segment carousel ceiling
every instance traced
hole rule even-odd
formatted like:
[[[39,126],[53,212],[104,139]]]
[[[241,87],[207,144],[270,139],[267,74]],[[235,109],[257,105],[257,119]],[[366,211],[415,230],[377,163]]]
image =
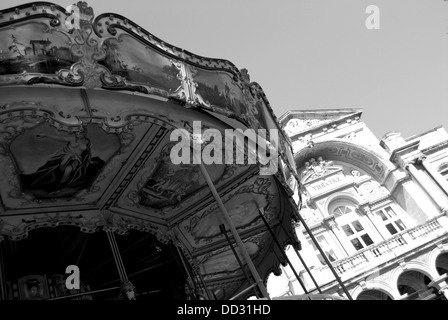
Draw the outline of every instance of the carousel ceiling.
[[[172,131],[181,128],[192,134],[193,121],[201,121],[201,130],[213,128],[224,134],[225,129],[278,129],[280,138],[278,145],[279,169],[275,175],[260,175],[261,164],[208,164],[206,169],[260,274],[265,282],[270,272],[279,272],[275,243],[259,214],[261,210],[281,244],[298,243],[290,223],[298,211],[291,202],[293,175],[295,171],[289,138],[281,129],[260,86],[250,81],[246,70],[239,71],[230,61],[205,58],[167,44],[120,15],[105,13],[94,18],[93,10],[83,1],[71,7],[72,14],[56,4],[38,2],[0,11],[0,233],[14,240],[25,238],[31,229],[64,225],[77,225],[84,232],[94,232],[101,229],[125,234],[130,228],[153,233],[164,243],[172,241],[181,248],[194,268],[199,271],[208,287],[221,299],[228,299],[247,285],[246,279],[219,226],[223,223],[220,210],[197,164],[173,164],[169,155],[176,142],[170,138]]]

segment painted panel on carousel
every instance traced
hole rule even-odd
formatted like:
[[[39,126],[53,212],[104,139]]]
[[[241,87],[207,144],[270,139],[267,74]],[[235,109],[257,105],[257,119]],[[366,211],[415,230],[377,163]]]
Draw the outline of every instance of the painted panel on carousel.
[[[253,99],[252,103],[255,107],[256,111],[253,111],[256,115],[262,122],[264,128],[268,130],[271,129],[278,129],[279,131],[280,127],[276,118],[275,120],[275,115],[267,99],[263,90],[257,83],[254,82],[250,84],[250,91],[252,95],[249,97]],[[287,136],[281,137],[283,134],[283,130],[280,130],[279,138],[283,140]]]
[[[226,279],[230,275],[242,275],[242,271],[233,251],[226,245],[224,247],[210,251],[205,254],[195,257],[200,267],[200,269],[205,281],[216,280],[222,278]],[[258,260],[271,250],[272,239],[267,231],[249,237],[243,241],[247,251],[255,264],[257,264]],[[242,254],[238,246],[235,247],[240,260],[244,265],[246,264]]]
[[[276,211],[278,208],[278,203],[274,196],[275,192],[275,187],[270,180],[270,178],[251,178],[234,192],[226,194],[222,199],[225,207],[234,225],[240,232],[256,228],[263,224],[259,214],[260,208],[264,213],[265,218],[269,221],[276,218]],[[217,240],[225,239],[220,229],[220,225],[224,224],[229,231],[229,228],[220,209],[216,203],[212,202],[209,207],[202,211],[197,213],[189,219],[179,224],[179,230],[189,242],[192,247],[203,247]]]
[[[232,273],[240,270],[240,266],[232,250],[225,248],[226,249],[217,251],[217,254],[210,258],[209,259],[205,258],[201,264],[201,268],[206,275],[212,275],[222,273]],[[259,246],[255,243],[249,241],[245,243],[245,247],[249,255],[253,258],[259,250]],[[243,261],[241,251],[239,247],[235,248],[235,249],[241,261]]]
[[[177,165],[173,164],[170,158],[170,152],[175,143],[168,143],[163,149],[159,157],[156,161],[157,167],[151,177],[147,180],[143,189],[140,194],[141,201],[141,205],[158,209],[168,206],[176,204],[206,185],[206,183],[201,173],[197,164],[182,164]],[[213,182],[217,183],[224,173],[225,165],[212,164],[205,166]]]
[[[71,39],[63,33],[51,28],[44,22],[30,22],[13,26],[0,29],[0,75],[27,73],[36,73],[53,74],[62,69],[67,69],[74,63],[80,59],[72,53],[71,46]]]
[[[43,124],[28,130],[13,141],[11,145],[11,151],[19,171],[20,182],[26,197],[41,199],[61,198],[70,197],[84,189],[87,189],[98,175],[105,164],[120,148],[120,143],[117,135],[109,135],[95,125],[90,125],[77,132],[71,134],[59,131],[47,124]]]
[[[106,39],[103,43],[103,48],[106,53],[105,59],[98,62],[110,70],[114,74],[118,75],[130,81],[161,89],[171,93],[177,91],[181,86],[180,66],[177,62],[157,52],[148,46],[126,34],[121,34],[118,39],[112,38]]]
[[[262,198],[251,199],[251,194],[244,193],[246,194],[239,194],[229,200],[225,205],[231,220],[236,228],[244,229],[252,224],[259,218],[259,206],[266,207],[266,202],[264,198],[262,204],[259,204],[257,200]],[[223,224],[227,226],[220,210],[220,209],[215,206],[212,210],[209,210],[202,214],[191,219],[190,224],[190,231],[198,244],[202,240],[211,239],[221,234],[219,225]]]
[[[253,129],[266,128],[266,124],[262,113],[258,111],[258,103],[254,100],[249,88],[244,88],[242,84],[235,81],[232,76],[228,73],[220,71],[209,71],[197,68],[190,67],[196,86],[195,92],[196,96],[196,102],[202,106],[217,112],[237,119]]]

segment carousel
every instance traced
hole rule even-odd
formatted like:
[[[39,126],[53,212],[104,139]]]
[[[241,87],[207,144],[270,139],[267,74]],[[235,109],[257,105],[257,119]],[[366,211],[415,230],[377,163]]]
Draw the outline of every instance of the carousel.
[[[298,206],[293,199],[297,178],[290,140],[280,127],[261,87],[250,79],[246,69],[239,70],[228,60],[205,58],[168,44],[119,14],[109,13],[96,16],[86,2],[79,2],[68,9],[46,2],[36,2],[0,11],[0,300],[56,299],[244,299],[252,296],[269,300],[266,288],[267,278],[271,273],[280,274],[280,265],[289,263],[283,249],[290,243],[299,251],[300,245],[293,228],[293,221],[299,221]],[[233,131],[234,153],[244,150],[241,161],[219,161],[219,147],[228,155],[229,140],[225,130]],[[67,287],[68,265],[79,268],[80,285],[76,288]],[[186,161],[179,163],[173,160],[173,150],[181,150]],[[195,130],[214,133],[207,137],[195,134]],[[211,162],[200,158],[205,154],[217,159]],[[278,140],[271,139],[270,132],[278,132]],[[257,135],[244,135],[248,128]]]

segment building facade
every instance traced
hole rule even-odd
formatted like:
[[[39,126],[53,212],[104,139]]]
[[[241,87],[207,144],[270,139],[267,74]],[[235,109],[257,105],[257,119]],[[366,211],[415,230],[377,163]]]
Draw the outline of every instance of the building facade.
[[[448,133],[441,127],[404,139],[399,132],[387,133],[380,142],[361,119],[362,112],[358,109],[336,109],[331,110],[315,110],[289,111],[279,119],[292,140],[296,163],[301,181],[301,185],[295,196],[298,201],[300,192],[302,203],[301,214],[322,251],[318,249],[303,225],[297,225],[296,230],[303,247],[301,252],[309,268],[303,268],[300,261],[294,260],[294,254],[290,252],[292,264],[299,273],[302,286],[289,268],[283,268],[284,272],[280,278],[273,276],[267,286],[272,296],[280,296],[322,292],[346,296],[326,262],[330,262],[353,300],[447,299],[446,279],[448,271]]]

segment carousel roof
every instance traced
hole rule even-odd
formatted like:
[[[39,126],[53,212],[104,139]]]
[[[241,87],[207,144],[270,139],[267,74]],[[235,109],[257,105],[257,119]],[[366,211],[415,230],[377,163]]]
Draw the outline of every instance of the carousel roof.
[[[279,154],[278,171],[271,175],[261,175],[262,162],[237,164],[213,163],[204,165],[264,283],[271,272],[280,273],[277,249],[270,233],[260,216],[261,211],[281,245],[291,244],[298,245],[291,223],[297,213],[297,207],[291,200],[295,170],[290,140],[280,127],[266,97],[258,84],[250,81],[246,70],[238,70],[230,61],[202,57],[168,44],[121,15],[108,13],[95,17],[92,9],[84,1],[72,6],[70,13],[60,6],[45,2],[36,2],[0,11],[0,233],[15,241],[25,238],[31,229],[64,225],[77,225],[84,232],[94,232],[101,229],[124,234],[131,229],[149,232],[165,243],[172,242],[179,246],[191,264],[201,275],[210,290],[220,299],[228,299],[249,285],[220,227],[223,222],[220,209],[196,163],[174,164],[170,157],[172,148],[178,143],[170,137],[175,129],[184,129],[192,138],[195,121],[200,121],[200,130],[215,129],[223,135],[226,129],[279,130],[279,143],[275,147]]]

